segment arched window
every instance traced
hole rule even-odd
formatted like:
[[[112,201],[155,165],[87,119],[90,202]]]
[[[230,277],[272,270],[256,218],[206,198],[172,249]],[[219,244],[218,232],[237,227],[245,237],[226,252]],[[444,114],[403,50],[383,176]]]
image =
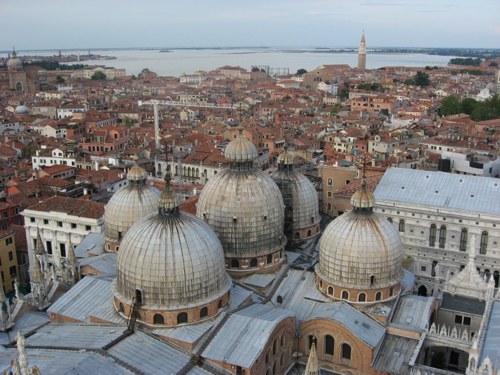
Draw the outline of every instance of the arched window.
[[[341,295],[342,297],[342,299],[347,300],[349,299],[349,294],[348,292],[344,290]]]
[[[183,312],[177,315],[177,324],[187,323],[188,322],[188,318],[187,313]]]
[[[164,319],[163,315],[159,314],[155,314],[154,317],[154,324],[163,325],[164,323]]]
[[[351,183],[351,180],[347,179],[345,182],[345,185],[347,185]]]
[[[382,294],[381,292],[377,292],[375,298],[376,301],[380,301],[381,300]]]
[[[21,82],[17,82],[15,86],[16,87],[16,91],[23,91],[23,86]]]
[[[394,289],[392,286],[389,291],[389,296],[391,296],[392,297],[394,293]]]
[[[366,294],[364,293],[360,293],[358,296],[358,301],[361,302],[365,302],[366,300]]]
[[[393,219],[389,217],[386,219],[391,223],[393,223]]]
[[[272,254],[269,254],[267,257],[267,264],[271,264],[273,260],[273,258]]]
[[[334,353],[334,338],[331,336],[330,335],[326,335],[325,338],[325,354],[332,355],[333,357]]]
[[[436,235],[436,225],[434,224],[432,224],[430,228],[429,237],[429,246],[435,247]]]
[[[204,318],[204,317],[208,316],[208,309],[207,307],[203,307],[200,311],[200,318]]]
[[[343,359],[351,360],[351,347],[349,344],[343,343],[342,346],[342,351],[341,355]]]
[[[333,184],[333,179],[332,178],[328,178],[327,182],[328,186],[332,186]]]
[[[370,277],[370,285],[372,288],[375,282],[375,277],[376,276],[372,275]]]
[[[285,344],[285,336],[286,335],[282,334],[280,340],[280,347],[283,347]]]
[[[251,259],[250,263],[250,267],[257,267],[257,259],[253,258],[255,259]]]
[[[331,203],[327,203],[327,211],[332,211],[332,204]]]
[[[235,259],[231,260],[231,268],[239,268],[239,261]]]
[[[283,297],[280,295],[278,295],[277,298],[277,303],[278,303],[282,304],[283,302]]]
[[[333,295],[334,294],[334,290],[332,286],[329,286],[327,290],[327,292],[329,295]]]
[[[218,303],[218,309],[222,308],[222,300],[219,300]]]
[[[446,226],[442,225],[440,228],[439,237],[439,246],[440,248],[444,248],[445,247],[446,239]]]
[[[460,241],[460,248],[459,246],[460,251],[466,251],[467,241],[467,228],[463,228],[461,232]]]
[[[483,231],[481,235],[480,246],[480,254],[485,255],[487,251],[488,237],[488,233],[487,231]]]
[[[308,338],[308,349],[311,349],[313,343],[316,343],[316,337],[312,335],[309,335]]]
[[[405,230],[405,221],[402,219],[400,219],[399,222],[399,230],[400,232],[404,232]]]
[[[312,234],[311,230],[308,230],[307,235],[309,238]]]
[[[119,311],[122,313],[124,313],[124,307],[123,303],[120,302],[119,305]]]

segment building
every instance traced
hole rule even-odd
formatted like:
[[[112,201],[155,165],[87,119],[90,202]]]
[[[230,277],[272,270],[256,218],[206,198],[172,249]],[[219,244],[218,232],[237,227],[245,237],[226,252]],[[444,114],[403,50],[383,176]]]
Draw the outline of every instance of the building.
[[[375,211],[386,215],[400,233],[406,260],[411,271],[416,275],[418,293],[424,295],[432,294],[434,289],[442,290],[442,285],[448,277],[456,274],[466,266],[469,254],[475,254],[477,266],[481,274],[488,279],[493,279],[498,288],[500,268],[500,254],[497,247],[500,242],[500,180],[493,178],[472,176],[408,169],[390,168],[383,176],[375,191],[376,202]]]
[[[34,259],[33,256],[34,250],[37,245],[37,238],[42,239],[44,249],[48,256],[49,262],[56,265],[60,264],[62,259],[68,258],[69,248],[75,248],[85,237],[89,232],[100,233],[103,231],[103,226],[104,204],[97,202],[75,198],[70,198],[59,196],[53,196],[22,211],[24,217],[28,249],[30,261]]]
[[[17,279],[19,282],[19,270],[14,237],[15,235],[15,231],[11,229],[6,230],[0,230],[0,273],[1,279],[5,293],[8,293],[14,290],[14,284]]]
[[[363,31],[358,52],[358,69],[365,70],[366,68],[366,44],[365,35],[364,31]]]

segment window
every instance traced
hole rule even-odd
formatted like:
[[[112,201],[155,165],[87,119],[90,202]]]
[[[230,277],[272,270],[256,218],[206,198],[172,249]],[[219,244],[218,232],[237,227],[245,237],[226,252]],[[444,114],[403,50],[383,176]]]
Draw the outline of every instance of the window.
[[[60,256],[62,257],[66,257],[66,250],[65,245],[64,243],[60,243],[59,245],[60,251]]]
[[[8,245],[12,244],[13,242],[13,238],[11,237],[9,237],[5,239],[5,244]]]
[[[370,278],[370,286],[373,287],[374,285],[375,280],[375,276],[373,275],[371,275]]]
[[[327,194],[328,197],[332,197],[333,193],[330,191],[328,191]]]
[[[393,223],[393,219],[389,217],[389,218],[386,219],[391,223]]]
[[[429,239],[429,246],[435,247],[436,235],[436,225],[434,224],[432,224],[430,228]]]
[[[341,357],[344,359],[350,360],[351,358],[351,347],[349,344],[343,343],[342,346],[342,350]]]
[[[250,263],[250,267],[257,267],[257,259],[253,258],[255,259],[251,259]]]
[[[271,264],[273,259],[272,254],[269,254],[267,257],[267,264]]]
[[[471,318],[466,316],[459,315],[455,315],[455,324],[465,325],[470,326],[471,324]]]
[[[31,217],[30,220],[31,223],[34,223],[35,222],[35,218]]]
[[[375,298],[376,301],[380,301],[381,300],[382,294],[381,292],[377,292]]]
[[[13,252],[11,251],[10,250],[8,254],[9,260],[10,261],[14,260],[13,259]]]
[[[334,291],[333,287],[331,286],[329,286],[327,290],[327,292],[329,295],[333,295]]]
[[[480,254],[485,255],[487,251],[488,237],[488,233],[487,231],[483,231],[481,235],[480,246]]]
[[[393,296],[394,292],[394,288],[392,286],[389,291],[389,296]]]
[[[208,309],[207,307],[203,307],[200,311],[200,318],[204,318],[204,317],[208,316]]]
[[[308,338],[308,348],[311,349],[312,345],[312,344],[316,342],[316,340],[315,336],[311,335],[309,335]]]
[[[164,324],[164,319],[163,315],[159,314],[155,314],[154,317],[154,324],[158,324],[160,325]]]
[[[90,225],[86,225],[85,230],[90,231],[91,230],[91,226]]]
[[[50,256],[52,253],[52,242],[50,241],[46,241],[47,252]]]
[[[358,301],[361,302],[365,302],[366,300],[366,294],[364,293],[360,293],[358,296]]]
[[[49,223],[48,219],[43,219],[43,224],[47,225]]]
[[[404,232],[405,230],[405,222],[402,218],[399,222],[399,230],[400,232]]]
[[[235,259],[231,260],[231,268],[239,268],[239,261]]]
[[[332,211],[332,204],[331,203],[327,203],[327,211]]]
[[[328,178],[327,182],[328,186],[332,186],[333,184],[333,179],[332,178]]]
[[[460,244],[459,249],[461,251],[466,251],[467,241],[467,229],[465,228],[463,228],[461,232],[460,240]]]
[[[75,223],[71,223],[71,228],[73,229],[77,228],[77,224]]]
[[[333,357],[334,353],[334,338],[331,336],[330,335],[326,335],[325,338],[325,354],[332,355]]]
[[[188,318],[187,313],[183,312],[177,315],[177,324],[187,323],[188,322]]]
[[[439,246],[440,248],[444,248],[445,247],[446,239],[446,226],[442,225],[440,228],[439,237]]]
[[[342,291],[342,295],[341,293],[342,299],[348,300],[349,298],[349,293],[346,291]]]
[[[64,224],[60,221],[57,221],[57,225],[58,227],[62,227],[63,225]]]

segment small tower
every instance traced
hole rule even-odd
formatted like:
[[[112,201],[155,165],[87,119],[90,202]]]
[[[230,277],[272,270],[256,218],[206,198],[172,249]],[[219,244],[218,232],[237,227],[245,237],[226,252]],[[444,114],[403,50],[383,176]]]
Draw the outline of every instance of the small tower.
[[[0,280],[0,331],[4,332],[11,328],[14,324],[12,320],[11,313],[11,309],[9,301],[6,297],[1,279]]]
[[[364,30],[362,34],[362,35],[358,52],[358,69],[365,70],[366,68],[366,43]]]
[[[304,375],[319,375],[320,371],[318,363],[318,359],[316,351],[316,341],[313,337],[313,341],[310,349],[310,353],[308,359],[305,371],[304,370]]]

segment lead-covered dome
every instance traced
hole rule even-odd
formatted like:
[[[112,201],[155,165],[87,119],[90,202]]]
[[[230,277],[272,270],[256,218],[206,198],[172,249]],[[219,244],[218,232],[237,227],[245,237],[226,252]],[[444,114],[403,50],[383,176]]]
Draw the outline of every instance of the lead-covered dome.
[[[117,258],[117,276],[114,286],[115,306],[123,315],[128,316],[134,301],[140,299],[140,320],[148,324],[157,324],[171,326],[178,324],[196,322],[216,315],[220,309],[228,304],[231,279],[226,273],[222,246],[213,230],[204,222],[193,215],[179,211],[178,203],[167,182],[167,186],[161,195],[158,204],[158,213],[148,216],[130,228],[122,242]]]
[[[393,298],[399,293],[400,288],[399,283],[402,276],[402,246],[399,234],[394,225],[383,216],[373,212],[374,197],[372,193],[366,191],[366,182],[363,181],[362,190],[352,196],[353,211],[344,214],[332,221],[325,230],[321,239],[319,263],[316,269],[318,287],[326,294],[335,299],[343,299],[355,303],[372,303]]]
[[[8,70],[17,70],[22,68],[22,61],[17,57],[17,53],[14,51],[13,50],[12,56],[7,62],[7,66]]]
[[[144,217],[157,211],[158,203],[160,192],[157,188],[146,184],[147,172],[135,163],[127,175],[128,185],[116,192],[111,198],[105,208],[104,221],[105,243],[105,247],[107,251],[118,251],[122,239],[130,227]]]
[[[197,216],[201,218],[211,226],[217,234],[223,246],[226,259],[226,265],[233,276],[241,276],[258,271],[273,271],[281,265],[284,259],[283,249],[286,243],[286,238],[284,234],[284,204],[279,188],[269,175],[253,167],[253,161],[258,156],[254,145],[242,135],[241,128],[239,137],[229,143],[226,150],[226,157],[230,163],[230,168],[224,170],[210,179],[202,190],[197,206]]]
[[[278,169],[271,175],[281,191],[285,206],[285,233],[288,239],[288,245],[306,240],[316,236],[319,232],[319,226],[320,220],[318,196],[316,189],[309,179],[294,169],[293,162],[293,156],[285,150],[279,156],[277,160]]]

